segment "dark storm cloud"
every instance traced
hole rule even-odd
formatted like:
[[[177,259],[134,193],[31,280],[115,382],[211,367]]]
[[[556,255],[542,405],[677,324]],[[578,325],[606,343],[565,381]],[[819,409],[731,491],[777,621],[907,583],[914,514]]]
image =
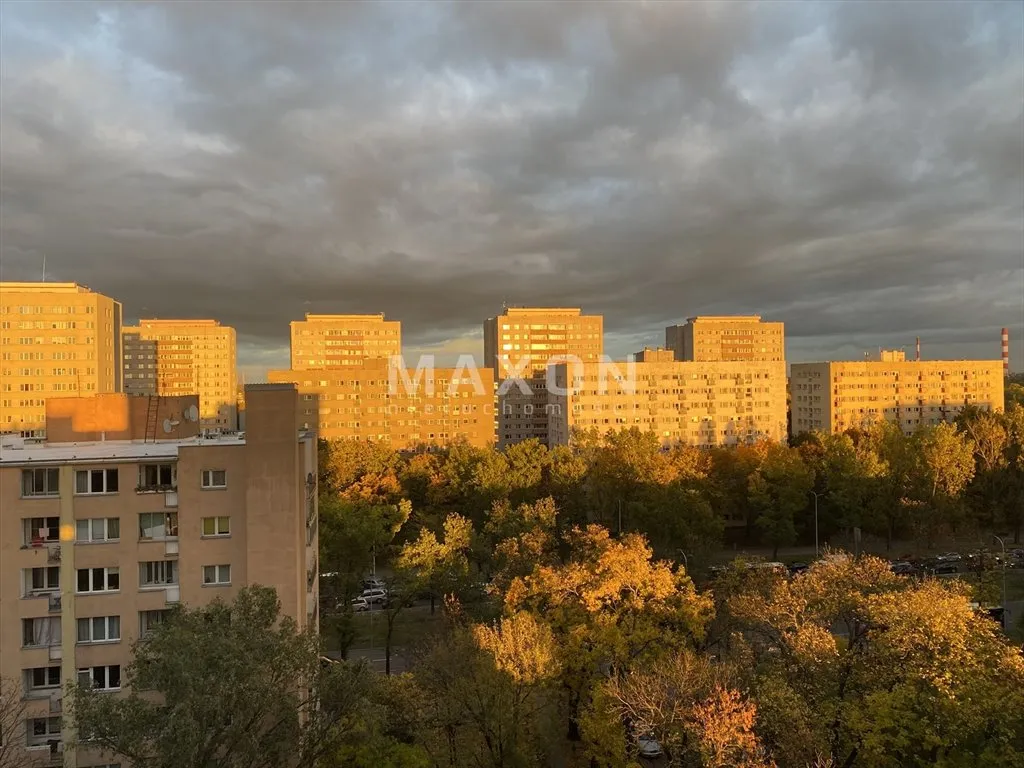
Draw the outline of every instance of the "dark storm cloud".
[[[507,303],[576,305],[605,314],[611,352],[619,355],[661,338],[663,326],[696,313],[756,312],[787,322],[791,358],[850,355],[865,347],[925,338],[931,355],[995,356],[1000,325],[1024,337],[1024,26],[1020,4],[934,3],[764,4],[742,3],[253,3],[83,4],[3,4],[0,110],[0,262],[5,280],[37,278],[44,253],[51,278],[77,280],[122,299],[126,315],[213,316],[238,328],[242,362],[255,369],[284,363],[288,322],[307,312],[384,312],[401,321],[408,345],[451,353],[479,347],[479,323]]]

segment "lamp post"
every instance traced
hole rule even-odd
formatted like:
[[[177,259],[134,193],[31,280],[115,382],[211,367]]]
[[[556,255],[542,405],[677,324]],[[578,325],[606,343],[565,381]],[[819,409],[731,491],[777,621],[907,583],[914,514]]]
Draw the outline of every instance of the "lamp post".
[[[684,561],[684,569],[688,571],[688,559],[686,553],[681,549],[676,551],[678,551]]]
[[[819,557],[819,543],[818,520],[818,503],[819,493],[812,490],[810,492],[814,498],[814,512],[815,534],[815,556]]]
[[[1005,630],[1006,624],[1005,612],[1006,610],[1006,563],[1005,546],[1004,542],[999,536],[993,535],[993,538],[1000,543],[1002,552],[1002,558],[1001,562],[1002,572],[1002,595],[1001,599],[1003,614],[1002,625]]]

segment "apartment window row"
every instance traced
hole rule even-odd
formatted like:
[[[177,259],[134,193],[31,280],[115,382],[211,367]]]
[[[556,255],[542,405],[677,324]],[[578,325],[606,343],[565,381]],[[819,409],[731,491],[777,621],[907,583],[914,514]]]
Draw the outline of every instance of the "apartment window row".
[[[77,569],[76,592],[80,594],[100,594],[120,591],[120,567],[109,567]],[[24,569],[22,576],[23,596],[28,597],[37,597],[59,593],[60,587],[59,567]],[[177,561],[149,561],[139,563],[139,589],[179,584],[179,570]],[[231,584],[231,564],[203,565],[203,585]],[[55,616],[25,620],[45,623]],[[26,645],[39,644],[26,641]]]
[[[119,472],[117,467],[75,471],[75,495],[115,494],[119,492]],[[57,467],[22,469],[21,495],[26,498],[59,496],[60,473]],[[136,490],[155,490],[175,488],[177,483],[176,464],[144,464],[139,466],[139,483]],[[200,477],[202,489],[223,489],[227,487],[225,469],[202,469]]]

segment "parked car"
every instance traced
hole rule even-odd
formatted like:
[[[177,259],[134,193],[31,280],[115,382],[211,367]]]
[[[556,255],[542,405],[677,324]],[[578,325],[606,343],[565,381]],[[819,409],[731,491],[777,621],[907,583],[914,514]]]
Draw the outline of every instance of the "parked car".
[[[904,561],[898,561],[892,563],[890,567],[893,573],[899,575],[910,575],[915,572],[915,568],[911,563]]]
[[[638,752],[641,757],[648,758],[656,758],[662,756],[663,752],[661,745],[651,735],[647,735],[638,738]]]
[[[961,554],[954,552],[950,552],[938,555],[935,559],[940,562],[959,562],[962,558]]]
[[[386,604],[388,599],[388,594],[385,589],[377,588],[370,589],[365,589],[360,596],[360,598],[365,600],[369,603],[374,604]]]
[[[794,576],[807,571],[809,567],[807,563],[801,562],[794,563],[790,563],[789,570],[790,575]]]
[[[382,590],[386,590],[386,584],[381,580],[375,577],[370,578],[362,581],[362,587],[364,591],[377,589]]]
[[[361,612],[371,610],[371,603],[362,597],[356,597],[351,602],[352,607],[355,612]]]
[[[939,561],[934,567],[932,572],[936,575],[945,575],[958,573],[959,568],[956,562],[944,561]]]

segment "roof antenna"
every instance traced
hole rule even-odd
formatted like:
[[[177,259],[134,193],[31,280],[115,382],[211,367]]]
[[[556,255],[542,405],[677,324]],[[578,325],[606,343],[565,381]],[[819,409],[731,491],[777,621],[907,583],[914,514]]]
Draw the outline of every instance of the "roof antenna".
[[[42,259],[42,282],[46,283],[46,256],[44,252]]]

